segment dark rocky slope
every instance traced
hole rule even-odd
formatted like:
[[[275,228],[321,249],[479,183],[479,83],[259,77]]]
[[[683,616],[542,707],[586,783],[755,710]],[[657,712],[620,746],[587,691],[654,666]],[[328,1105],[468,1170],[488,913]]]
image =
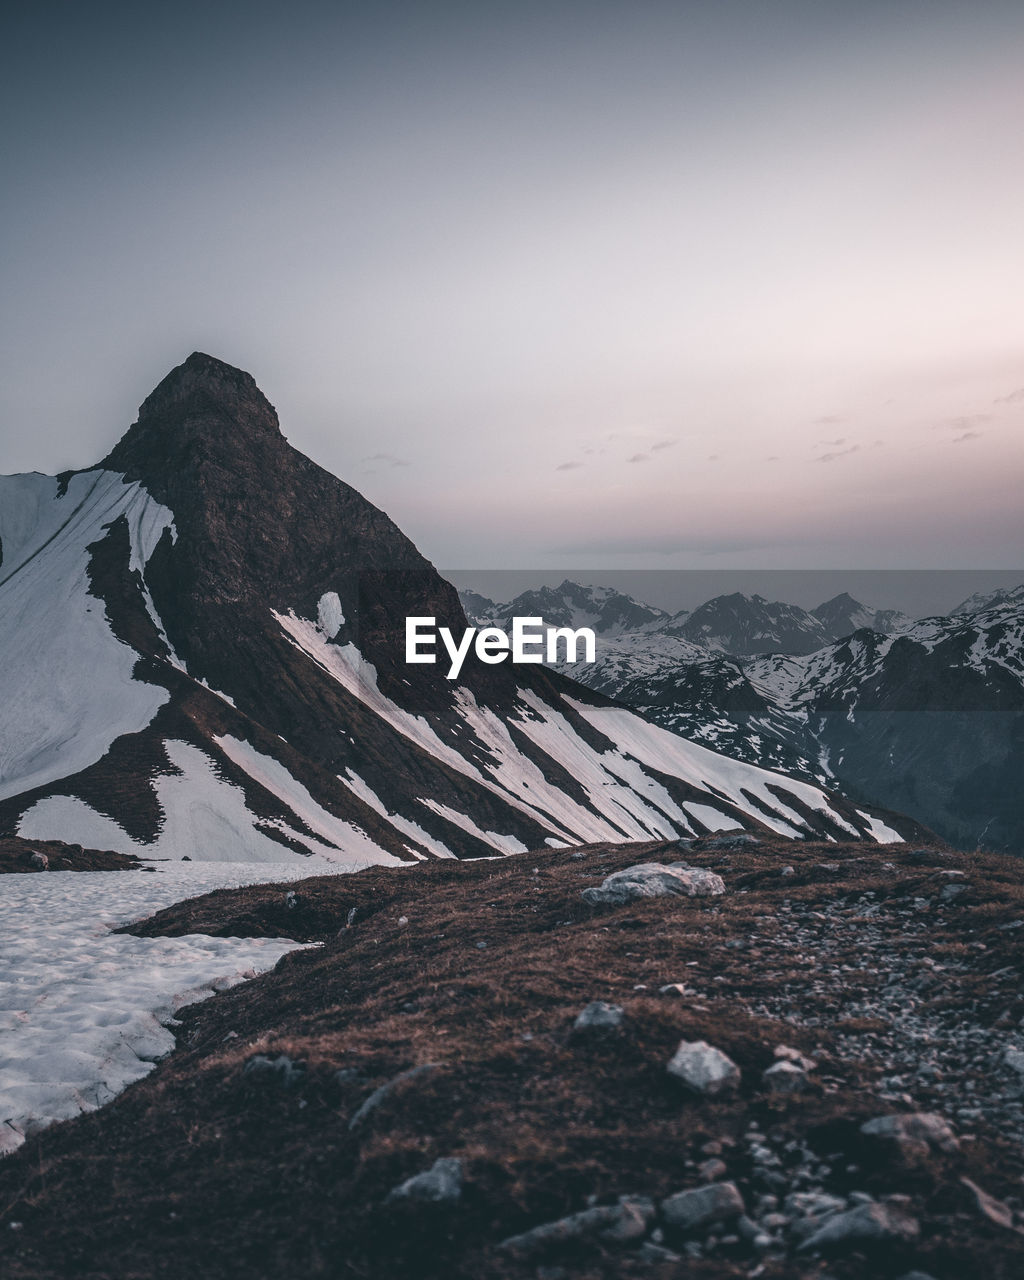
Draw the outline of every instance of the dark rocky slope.
[[[1021,986],[1024,897],[1015,860],[929,848],[743,843],[717,838],[683,849],[665,842],[536,853],[499,863],[439,864],[239,890],[179,904],[138,928],[150,936],[196,931],[294,935],[323,945],[287,956],[272,973],[184,1012],[177,1052],[105,1109],[36,1135],[0,1166],[0,1269],[13,1280],[48,1277],[465,1277],[780,1277],[893,1280],[915,1270],[945,1280],[981,1273],[1015,1280],[1024,1262],[1024,991]],[[621,867],[683,860],[721,875],[725,894],[588,906],[581,893]],[[716,1093],[687,1089],[666,1068],[681,1042],[705,1041],[739,1067],[739,1082]],[[580,1012],[596,1000],[619,1007],[596,1018],[619,1025],[575,1027]],[[527,1234],[568,1217],[557,1230]]]

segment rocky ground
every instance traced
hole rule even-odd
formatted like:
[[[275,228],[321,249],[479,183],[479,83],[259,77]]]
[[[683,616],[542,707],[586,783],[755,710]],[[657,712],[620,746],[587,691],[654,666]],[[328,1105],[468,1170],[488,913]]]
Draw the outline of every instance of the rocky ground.
[[[15,874],[41,872],[49,870],[72,871],[100,871],[138,868],[142,865],[136,857],[107,850],[84,849],[81,845],[65,843],[61,841],[44,841],[26,840],[19,837],[0,838],[0,874]]]
[[[184,1012],[177,1052],[103,1110],[38,1134],[0,1166],[0,1267],[7,1277],[379,1277],[837,1277],[1019,1277],[1024,1271],[1024,890],[1014,858],[900,846],[801,844],[718,837],[690,844],[599,845],[472,864],[443,862],[222,892],[173,906],[134,930],[144,934],[284,935],[323,944],[285,957],[273,972]]]

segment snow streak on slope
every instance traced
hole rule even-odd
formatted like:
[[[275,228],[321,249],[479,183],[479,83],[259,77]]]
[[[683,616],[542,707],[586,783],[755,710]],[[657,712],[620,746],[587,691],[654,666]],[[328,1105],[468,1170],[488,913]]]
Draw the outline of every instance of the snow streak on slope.
[[[832,822],[855,837],[859,833],[829,805],[826,796],[815,787],[720,755],[644,721],[625,709],[595,707],[567,698],[581,716],[616,744],[623,753],[642,763],[719,794],[739,808],[749,808],[749,795],[755,796],[781,816],[762,815],[762,820],[780,834],[789,835],[805,829],[801,816],[769,789],[769,785],[780,787],[809,807],[821,811]]]
[[[88,593],[89,545],[103,538],[107,526],[122,515],[127,518],[131,541],[131,567],[143,569],[164,529],[173,529],[172,515],[136,484],[127,484],[115,473],[99,470],[73,476],[63,496],[55,478],[36,475],[0,477],[0,685],[0,701],[5,709],[3,738],[0,742],[0,800],[77,772],[100,760],[118,736],[143,730],[168,698],[166,690],[131,678],[138,655],[112,633],[102,602]]]
[[[414,822],[390,811],[366,782],[351,767],[347,772],[347,776],[339,778],[354,794],[398,830],[412,838],[439,858],[452,859],[457,857],[445,844]],[[406,845],[417,860],[422,860],[425,856]]]
[[[300,834],[281,822],[275,823],[284,833],[301,841],[316,852],[336,862],[344,862],[350,869],[354,865],[403,865],[402,860],[382,852],[366,833],[353,823],[331,814],[315,801],[306,788],[300,783],[277,761],[259,752],[247,742],[226,736],[215,740],[220,748],[253,779],[275,796],[311,830],[320,837],[319,841]]]
[[[219,888],[309,874],[308,860],[302,865],[208,867],[177,863],[159,871],[5,875],[0,918],[0,1154],[11,1151],[38,1128],[100,1106],[153,1068],[154,1063],[173,1049],[172,1020],[178,1009],[274,966],[283,954],[301,945],[286,939],[242,939],[202,936],[148,939],[110,933],[112,928],[192,896]]]
[[[364,661],[354,645],[332,646],[314,624],[290,615],[274,615],[293,642],[403,736],[542,824],[555,839],[586,842],[672,836],[695,833],[694,821],[711,830],[737,826],[735,816],[715,807],[716,797],[789,837],[809,834],[806,819],[770,787],[787,793],[842,831],[856,837],[861,833],[832,808],[820,789],[758,767],[737,762],[657,728],[624,709],[595,707],[566,696],[562,701],[617,746],[602,752],[582,738],[565,714],[530,690],[523,690],[508,722],[478,703],[469,689],[456,688],[452,707],[470,731],[475,748],[471,760],[442,741],[424,717],[410,715],[380,692],[373,667]],[[481,829],[471,816],[431,800],[422,800],[427,807],[505,853],[521,846],[514,836]],[[580,799],[549,781],[538,764],[517,745],[512,731],[517,731],[564,770],[583,793]],[[677,778],[706,795],[706,802],[688,806],[677,802],[662,783],[647,770]]]
[[[283,822],[258,818],[247,806],[243,790],[218,775],[209,756],[192,744],[169,739],[164,745],[171,765],[177,772],[154,778],[154,789],[165,818],[154,843],[146,844],[133,840],[118,823],[99,813],[78,798],[52,795],[39,801],[22,817],[18,834],[28,839],[75,842],[148,858],[180,858],[186,849],[193,860],[222,862],[309,863],[308,857],[290,851],[259,828],[274,825],[286,835],[297,834]],[[375,864],[400,865],[400,861],[380,848],[354,826],[325,813],[280,765],[245,745],[226,738],[239,763],[274,794],[279,794],[295,813],[325,837],[319,841],[302,834],[301,842],[348,871]]]

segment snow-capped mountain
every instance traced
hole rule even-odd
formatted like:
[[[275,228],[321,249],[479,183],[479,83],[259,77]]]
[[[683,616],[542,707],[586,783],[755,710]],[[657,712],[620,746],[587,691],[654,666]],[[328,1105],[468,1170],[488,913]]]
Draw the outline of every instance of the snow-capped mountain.
[[[739,827],[802,835],[888,839],[915,833],[915,824],[853,804],[821,785],[738,762],[683,739],[545,668],[467,662],[457,683],[446,680],[444,665],[408,667],[404,659],[405,617],[430,615],[459,634],[466,622],[457,594],[382,511],[287,444],[273,409],[249,375],[198,352],[169,374],[141,406],[138,419],[100,465],[75,474],[5,476],[0,487],[0,832],[170,858],[276,861],[315,854],[345,864],[501,854],[549,844],[680,835]]]
[[[801,776],[910,814],[951,841],[966,847],[1020,848],[1024,836],[1024,640],[1024,590],[998,593],[994,603],[979,602],[977,611],[921,620],[890,636],[865,628],[807,655],[773,654],[747,659],[676,652],[636,639],[627,650],[623,640],[600,646],[596,666],[578,668],[581,678],[668,728],[734,756]]]
[[[974,615],[985,611],[994,606],[1005,604],[1024,604],[1024,585],[1009,590],[1000,588],[993,591],[975,593],[962,602],[952,611],[952,615],[965,614]]]
[[[640,653],[650,649],[652,636],[674,637],[699,650],[745,656],[776,652],[805,655],[866,626],[887,634],[905,629],[912,621],[897,610],[873,610],[844,593],[810,611],[792,604],[772,602],[759,595],[736,593],[714,597],[691,612],[684,610],[671,614],[611,588],[586,586],[565,579],[559,587],[526,591],[507,603],[496,603],[470,589],[459,594],[468,616],[477,624],[507,627],[513,616],[540,616],[549,627],[589,627],[604,639],[643,640],[633,647]],[[619,654],[622,647],[603,644],[601,652]]]
[[[867,627],[882,634],[895,634],[912,627],[912,619],[900,611],[895,609],[875,610],[868,608],[844,592],[825,602],[810,612],[820,621],[831,641],[840,639]]]
[[[693,611],[677,632],[684,638],[709,649],[741,656],[770,652],[809,653],[821,648],[830,637],[825,625],[814,615],[796,606],[767,600],[763,596],[734,593],[714,598]]]
[[[597,635],[645,634],[658,630],[686,615],[673,615],[610,588],[584,586],[566,579],[556,588],[545,587],[524,592],[507,603],[497,603],[469,589],[459,593],[469,619],[476,625],[492,625],[507,629],[513,617],[540,617],[549,627],[590,627]]]

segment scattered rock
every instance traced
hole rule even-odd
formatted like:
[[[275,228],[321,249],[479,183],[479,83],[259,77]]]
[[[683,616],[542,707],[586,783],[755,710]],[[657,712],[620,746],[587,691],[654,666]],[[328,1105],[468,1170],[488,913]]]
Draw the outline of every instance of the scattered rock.
[[[354,1114],[349,1123],[349,1129],[354,1130],[361,1126],[366,1120],[395,1089],[408,1081],[433,1072],[441,1065],[437,1063],[426,1063],[407,1069],[391,1079],[370,1094]]]
[[[786,865],[781,868],[780,873],[781,876],[786,877],[795,875],[795,868],[791,865]]]
[[[636,1256],[641,1262],[658,1263],[677,1262],[683,1260],[680,1255],[658,1244],[646,1240],[636,1252]]]
[[[733,1090],[738,1087],[740,1080],[740,1070],[733,1060],[720,1050],[703,1041],[690,1042],[683,1040],[679,1045],[667,1068],[668,1072],[696,1092],[712,1096]]]
[[[734,1220],[745,1213],[744,1201],[735,1183],[731,1182],[720,1182],[703,1187],[676,1193],[661,1202],[662,1215],[668,1225],[682,1232],[694,1231],[710,1224]]]
[[[769,1215],[763,1220],[767,1226],[782,1226],[790,1222],[792,1232],[797,1239],[804,1239],[815,1233],[827,1219],[846,1210],[848,1206],[844,1199],[822,1192],[794,1192],[786,1196],[784,1203],[785,1214]]]
[[[574,1030],[578,1032],[606,1032],[616,1030],[622,1026],[625,1016],[625,1010],[620,1006],[602,1001],[594,1001],[587,1005],[577,1017],[574,1024]]]
[[[941,1116],[930,1113],[915,1113],[887,1115],[864,1122],[861,1126],[861,1132],[865,1135],[895,1142],[907,1155],[927,1155],[929,1149],[951,1154],[959,1151],[959,1142],[949,1125]]]
[[[698,1165],[698,1173],[703,1181],[711,1183],[718,1182],[727,1172],[727,1166],[723,1160],[714,1157],[706,1160]]]
[[[935,849],[922,848],[909,851],[903,854],[902,860],[906,865],[919,866],[929,866],[941,861],[947,861],[950,855]]]
[[[654,1204],[646,1198],[623,1196],[616,1205],[593,1207],[555,1221],[539,1225],[526,1232],[504,1239],[497,1247],[506,1252],[526,1257],[542,1253],[571,1241],[593,1238],[612,1243],[625,1243],[643,1238],[655,1216]]]
[[[712,838],[704,842],[704,848],[708,850],[724,850],[744,848],[758,845],[762,842],[750,833],[739,832],[734,834],[728,834]]]
[[[1011,1046],[1006,1048],[1003,1057],[1004,1063],[1018,1073],[1024,1076],[1024,1051]]]
[[[989,1194],[967,1177],[961,1177],[960,1182],[972,1193],[976,1207],[984,1216],[997,1225],[1009,1229],[1014,1229],[1013,1213],[1009,1206]]]
[[[778,1095],[794,1095],[803,1091],[809,1084],[808,1076],[804,1069],[795,1063],[787,1060],[780,1060],[764,1071],[762,1078],[764,1083],[771,1092]]]
[[[434,1203],[455,1203],[461,1198],[463,1182],[463,1168],[461,1159],[443,1156],[434,1162],[430,1169],[411,1177],[393,1189],[386,1198],[386,1203],[404,1200]]]
[[[49,867],[49,859],[46,854],[38,851],[33,851],[30,856],[29,861],[32,866],[41,871],[46,871]]]
[[[620,905],[632,900],[670,895],[685,896],[700,896],[719,895],[725,893],[725,886],[720,876],[703,868],[690,867],[683,863],[667,865],[648,863],[626,868],[607,877],[600,887],[589,887],[582,892],[583,900],[592,905]]]
[[[840,1252],[854,1249],[863,1244],[909,1243],[918,1237],[921,1231],[917,1221],[899,1205],[870,1203],[861,1205],[828,1218],[821,1227],[798,1245],[798,1252]]]
[[[793,1063],[808,1073],[816,1069],[818,1065],[816,1061],[804,1055],[797,1050],[787,1045],[779,1044],[773,1050],[775,1058]]]
[[[305,1081],[306,1075],[306,1063],[293,1061],[288,1055],[283,1054],[273,1059],[265,1055],[257,1055],[247,1061],[243,1069],[243,1076],[278,1084],[287,1089],[300,1088]]]

